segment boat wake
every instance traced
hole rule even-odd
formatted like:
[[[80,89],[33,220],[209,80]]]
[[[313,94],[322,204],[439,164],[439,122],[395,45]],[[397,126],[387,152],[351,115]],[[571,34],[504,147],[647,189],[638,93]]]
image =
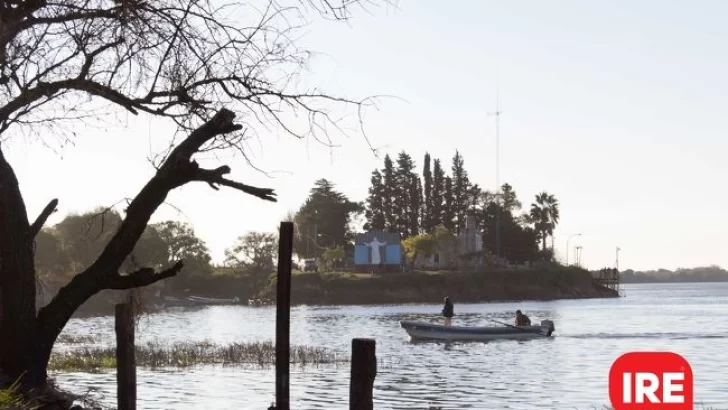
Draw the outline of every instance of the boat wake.
[[[558,336],[561,338],[586,339],[659,339],[678,340],[701,339],[724,339],[728,338],[728,334],[701,334],[679,333],[646,333],[624,334],[600,333],[595,333],[593,334],[569,335],[568,334]]]

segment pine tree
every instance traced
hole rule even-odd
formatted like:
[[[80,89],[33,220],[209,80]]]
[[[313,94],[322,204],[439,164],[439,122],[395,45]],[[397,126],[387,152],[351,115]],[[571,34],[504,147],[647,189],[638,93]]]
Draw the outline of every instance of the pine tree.
[[[433,179],[431,197],[431,220],[434,227],[445,222],[445,175],[439,159],[435,159],[433,166]]]
[[[382,173],[382,207],[384,211],[385,231],[396,232],[396,222],[394,198],[397,185],[395,178],[395,171],[393,163],[390,156],[387,154],[384,160],[384,167]]]
[[[372,173],[371,181],[371,185],[368,191],[369,195],[366,201],[366,213],[365,213],[367,221],[363,228],[366,230],[385,230],[385,216],[383,200],[384,190],[384,186],[382,180],[382,176],[379,170],[375,169]]]
[[[456,232],[460,233],[465,227],[465,219],[468,208],[468,201],[470,184],[467,173],[464,167],[464,162],[463,158],[457,150],[452,162],[452,207],[451,211],[454,218],[454,225]]]
[[[454,212],[453,181],[448,175],[445,179],[445,204],[443,212],[443,223],[445,227],[452,232],[454,227],[455,214]]]
[[[414,171],[415,165],[410,155],[403,151],[398,155],[397,166],[395,172],[395,178],[397,185],[394,194],[393,202],[395,205],[394,213],[396,214],[397,221],[396,226],[398,230],[405,238],[411,236],[417,229],[419,222],[419,207],[420,201],[415,198],[417,191],[417,182],[418,178]]]
[[[425,153],[423,168],[424,188],[424,193],[422,207],[422,232],[431,233],[434,228],[433,215],[432,192],[433,192],[433,180],[430,166],[431,160],[429,153]]]

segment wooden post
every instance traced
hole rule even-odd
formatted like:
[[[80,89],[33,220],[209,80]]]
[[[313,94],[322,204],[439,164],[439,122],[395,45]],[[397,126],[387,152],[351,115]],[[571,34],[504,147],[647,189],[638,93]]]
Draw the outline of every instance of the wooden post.
[[[290,358],[290,298],[293,240],[293,222],[281,222],[279,236],[279,247],[277,281],[277,296],[276,303],[277,307],[276,324],[276,410],[290,410],[289,378]]]
[[[377,372],[376,349],[376,343],[374,339],[356,338],[352,340],[352,347],[350,389],[350,410],[373,410],[373,384]]]
[[[135,341],[133,306],[130,302],[115,305],[116,358],[117,366],[117,394],[118,410],[136,410],[136,371],[134,339]]]

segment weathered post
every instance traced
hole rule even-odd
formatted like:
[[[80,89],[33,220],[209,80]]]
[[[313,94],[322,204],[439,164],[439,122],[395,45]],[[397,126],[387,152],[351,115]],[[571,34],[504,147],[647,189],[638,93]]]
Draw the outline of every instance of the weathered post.
[[[352,347],[350,389],[350,410],[373,410],[373,384],[377,372],[376,343],[374,339],[356,338],[352,340]]]
[[[136,410],[136,371],[134,338],[135,340],[133,305],[128,303],[116,304],[115,309],[116,354],[117,370],[117,394],[118,410]]]
[[[277,281],[277,296],[276,303],[277,307],[276,324],[276,410],[290,410],[289,380],[290,354],[290,298],[293,240],[293,222],[281,222],[279,236],[279,247]]]

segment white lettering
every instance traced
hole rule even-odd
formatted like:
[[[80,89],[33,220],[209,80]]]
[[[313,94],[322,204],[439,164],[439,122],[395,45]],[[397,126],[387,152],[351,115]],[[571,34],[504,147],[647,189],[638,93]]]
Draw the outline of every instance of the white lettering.
[[[639,372],[635,374],[635,403],[644,403],[645,398],[647,398],[649,403],[661,403],[655,393],[659,389],[660,385],[659,379],[656,374]],[[645,382],[649,382],[648,386]]]
[[[663,403],[685,403],[685,398],[683,394],[678,394],[676,395],[672,393],[682,393],[684,386],[682,383],[673,383],[676,381],[684,381],[684,373],[663,373]]]
[[[632,394],[631,390],[632,382],[632,373],[626,372],[623,375],[623,403],[632,403]]]

